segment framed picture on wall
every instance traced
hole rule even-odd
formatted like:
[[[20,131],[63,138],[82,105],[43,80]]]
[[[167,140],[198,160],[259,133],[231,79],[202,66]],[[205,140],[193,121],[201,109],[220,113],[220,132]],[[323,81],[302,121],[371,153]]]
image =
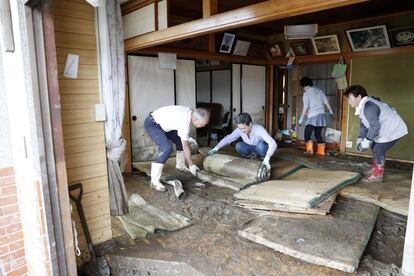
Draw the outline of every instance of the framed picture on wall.
[[[235,39],[235,34],[228,33],[224,33],[221,45],[219,51],[221,53],[230,53],[232,48],[233,43]]]
[[[233,51],[233,55],[246,56],[249,50],[251,42],[247,41],[237,40],[236,44]]]
[[[414,27],[407,27],[409,28],[405,28],[393,29],[389,30],[389,37],[390,35],[391,44],[393,47],[397,47],[402,46],[414,44]]]
[[[387,32],[386,25],[380,25],[376,26],[356,29],[346,31],[347,37],[353,51],[361,51],[381,49],[390,48],[390,44]]]
[[[312,43],[314,47],[315,53],[318,55],[331,54],[340,53],[340,47],[338,39],[338,37],[335,33],[334,35],[319,36],[319,37],[312,38]]]
[[[282,47],[280,43],[272,43],[274,44],[269,44],[268,47],[271,57],[283,57],[284,55],[284,51],[283,53]]]
[[[295,55],[296,56],[311,55],[312,53],[306,41],[300,41],[298,42],[294,42],[290,43],[290,45]]]

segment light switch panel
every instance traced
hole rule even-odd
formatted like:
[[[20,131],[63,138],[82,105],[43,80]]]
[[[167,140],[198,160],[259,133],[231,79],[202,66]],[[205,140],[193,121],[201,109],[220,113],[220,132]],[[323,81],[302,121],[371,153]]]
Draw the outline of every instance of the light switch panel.
[[[104,104],[95,104],[95,120],[98,121],[106,121],[106,117],[105,106]]]

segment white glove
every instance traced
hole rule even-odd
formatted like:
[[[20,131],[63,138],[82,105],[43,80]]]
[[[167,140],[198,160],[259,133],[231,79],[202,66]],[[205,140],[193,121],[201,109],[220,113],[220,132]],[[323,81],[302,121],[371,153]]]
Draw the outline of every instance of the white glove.
[[[191,173],[195,176],[197,176],[197,171],[200,169],[194,164],[190,166],[189,165],[189,169]]]
[[[365,138],[364,139],[360,138],[358,138],[357,141],[357,150],[358,152],[362,152],[369,149],[370,147],[371,141]]]
[[[299,125],[303,125],[302,124],[304,120],[304,116],[301,116],[298,122]]]
[[[265,166],[269,171],[271,168],[271,166],[269,162],[270,158],[269,156],[266,156],[263,161],[262,164],[262,166]]]
[[[185,156],[183,151],[177,151],[176,156],[176,169],[181,170],[179,171],[184,171],[188,172],[189,171],[186,165],[185,160]]]

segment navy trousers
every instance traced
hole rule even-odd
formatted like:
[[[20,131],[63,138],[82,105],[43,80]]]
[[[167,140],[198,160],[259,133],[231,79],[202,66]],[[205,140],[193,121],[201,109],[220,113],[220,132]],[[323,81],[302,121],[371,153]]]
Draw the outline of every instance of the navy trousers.
[[[379,143],[373,142],[371,145],[371,149],[373,153],[373,158],[376,163],[383,166],[385,165],[385,155],[386,153],[399,139],[384,143]]]
[[[157,159],[154,161],[157,163],[165,164],[170,155],[172,151],[172,145],[171,140],[176,146],[176,151],[183,151],[181,140],[177,133],[177,131],[175,130],[169,132],[165,132],[157,122],[154,119],[150,114],[144,122],[144,127],[146,131],[151,138],[159,148],[158,153]]]
[[[257,145],[250,145],[242,141],[237,143],[236,146],[236,150],[242,157],[246,157],[253,153],[255,153],[260,156],[263,157],[265,157],[267,153],[268,149],[268,145],[265,141],[261,140],[262,141],[259,141]]]

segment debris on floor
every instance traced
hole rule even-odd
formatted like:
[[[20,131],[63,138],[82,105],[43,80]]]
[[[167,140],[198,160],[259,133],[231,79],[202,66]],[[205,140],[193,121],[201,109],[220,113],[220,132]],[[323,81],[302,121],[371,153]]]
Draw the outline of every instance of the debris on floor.
[[[138,193],[150,204],[168,212],[172,211],[191,217],[192,226],[164,235],[151,235],[145,239],[125,241],[125,236],[119,235],[117,240],[121,241],[118,249],[111,257],[120,275],[168,273],[182,275],[188,272],[194,275],[201,273],[205,275],[249,274],[254,275],[349,275],[344,272],[354,272],[358,269],[358,275],[394,275],[400,265],[405,227],[404,222],[394,225],[395,218],[384,219],[383,224],[375,223],[379,207],[349,198],[354,197],[403,214],[409,209],[404,200],[409,196],[409,177],[405,177],[412,172],[397,169],[395,174],[387,167],[384,184],[363,184],[358,182],[359,176],[370,166],[365,161],[343,156],[319,158],[315,156],[304,156],[301,150],[290,148],[280,148],[272,162],[271,180],[252,186],[236,181],[233,173],[223,177],[222,172],[215,174],[216,180],[226,184],[214,186],[187,173],[178,172],[175,168],[175,158],[168,159],[164,172],[164,181],[179,179],[188,195],[184,200],[177,200],[175,190],[171,185],[166,193],[158,193],[150,189],[147,177],[134,173],[126,176],[126,185],[129,193]],[[133,166],[149,174],[151,162],[140,162]],[[234,148],[226,147],[219,153],[237,157]],[[201,169],[204,158],[201,153],[192,158]],[[279,200],[271,193],[275,188],[278,192]],[[246,198],[233,196],[236,189],[236,195],[249,194]],[[237,189],[225,185],[229,184],[238,183]],[[131,263],[127,268],[120,265],[125,261]],[[336,196],[338,190],[348,198]],[[396,237],[387,240],[385,235]],[[384,260],[378,257],[376,253],[382,255]],[[365,255],[361,258],[366,246]],[[281,186],[285,182],[290,184]]]
[[[124,226],[125,229],[132,239],[139,239],[144,238],[149,234],[153,234],[159,231],[175,231],[191,225],[191,219],[185,216],[178,214],[172,212],[168,213],[147,203],[142,197],[137,194],[134,194],[129,197],[128,206],[130,211],[128,214],[118,217]]]
[[[394,264],[401,267],[403,258],[403,254],[407,222],[407,217],[381,209],[378,216],[375,228],[365,253],[369,254],[377,260],[389,264]]]
[[[269,211],[274,211],[294,213],[308,214],[319,215],[327,215],[330,211],[332,207],[338,194],[334,193],[325,200],[324,200],[314,207],[312,208],[297,207],[288,205],[251,200],[235,200],[235,204],[236,206],[252,210]]]
[[[372,233],[378,213],[379,207],[366,203],[349,200],[339,200],[332,212],[332,216],[311,216],[300,218],[293,218],[268,215],[260,216],[253,221],[248,227],[237,232],[240,236],[257,243],[262,244],[275,250],[311,263],[325,266],[337,269],[346,272],[354,272],[357,268],[361,257]]]
[[[346,171],[332,171],[303,168],[281,180],[272,180],[252,186],[235,194],[236,199],[253,200],[286,205],[305,208],[313,208],[321,202],[325,200],[338,189],[355,182],[360,178],[360,174]]]
[[[406,216],[408,216],[409,201],[411,181],[410,176],[406,176],[397,174],[390,173],[390,169],[386,170],[384,177],[387,180],[382,183],[377,183],[373,185],[372,183],[360,183],[357,185],[353,185],[340,190],[340,195],[350,198],[353,198],[362,201],[375,204],[389,211]]]

